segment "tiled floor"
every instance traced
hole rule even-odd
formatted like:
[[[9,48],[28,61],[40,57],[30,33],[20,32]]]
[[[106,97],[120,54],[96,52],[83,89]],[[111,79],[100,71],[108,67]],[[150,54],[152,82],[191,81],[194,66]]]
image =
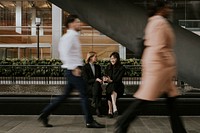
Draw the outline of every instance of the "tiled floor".
[[[116,119],[110,119],[106,117],[100,118],[98,118],[94,116],[97,121],[101,123],[106,124],[106,128],[102,129],[91,129],[85,128],[84,119],[83,121],[83,116],[75,115],[71,116],[63,115],[54,115],[50,117],[50,123],[54,125],[54,127],[52,128],[46,128],[41,125],[42,124],[37,121],[37,116],[29,115],[31,116],[16,116],[0,115],[0,133],[112,133],[113,131],[113,124],[115,123]],[[169,122],[168,117],[162,116],[140,116],[135,122],[131,124],[129,131],[129,133],[171,133],[171,130]],[[184,116],[183,119],[186,128],[188,132],[189,133],[200,133],[200,117],[198,116]]]

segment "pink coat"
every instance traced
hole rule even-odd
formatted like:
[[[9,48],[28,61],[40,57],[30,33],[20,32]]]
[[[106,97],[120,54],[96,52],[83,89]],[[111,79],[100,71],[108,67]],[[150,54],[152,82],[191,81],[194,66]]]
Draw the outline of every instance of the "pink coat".
[[[145,46],[147,46],[144,51],[142,58],[142,82],[138,90],[133,96],[139,99],[148,100],[152,101],[155,100],[165,93],[169,96],[175,96],[179,95],[177,89],[172,80],[175,75],[176,77],[176,65],[175,58],[173,50],[174,36],[173,31],[170,25],[166,19],[161,16],[156,15],[150,18],[149,17],[148,23],[145,30]]]

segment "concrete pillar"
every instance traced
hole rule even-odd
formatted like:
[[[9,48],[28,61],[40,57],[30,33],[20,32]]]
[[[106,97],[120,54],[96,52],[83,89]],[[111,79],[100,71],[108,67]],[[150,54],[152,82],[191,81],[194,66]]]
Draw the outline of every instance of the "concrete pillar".
[[[20,34],[22,33],[22,27],[21,29],[22,23],[22,8],[21,1],[16,1],[16,14],[15,12],[16,16],[15,18],[16,24],[16,32]]]
[[[119,54],[121,59],[125,60],[126,58],[126,47],[125,47],[120,44],[119,47]]]
[[[60,38],[62,35],[62,9],[61,9],[55,5],[53,3],[52,5],[52,58],[57,59],[59,58],[58,49],[58,45]]]

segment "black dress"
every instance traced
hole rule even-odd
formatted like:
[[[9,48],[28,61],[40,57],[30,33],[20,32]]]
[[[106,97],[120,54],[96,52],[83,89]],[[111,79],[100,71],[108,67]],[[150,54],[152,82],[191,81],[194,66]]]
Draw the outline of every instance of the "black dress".
[[[110,100],[111,98],[111,94],[114,90],[117,94],[117,96],[118,98],[122,96],[124,92],[124,85],[122,81],[122,79],[124,75],[125,71],[125,67],[122,65],[117,66],[109,65],[107,67],[106,66],[105,75],[110,77],[113,82],[109,83],[108,84],[106,87],[106,91],[107,99]]]

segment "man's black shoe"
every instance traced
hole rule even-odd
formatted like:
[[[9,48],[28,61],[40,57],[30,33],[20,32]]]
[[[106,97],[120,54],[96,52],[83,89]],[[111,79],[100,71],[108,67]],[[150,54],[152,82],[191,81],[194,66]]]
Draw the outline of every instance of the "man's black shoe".
[[[105,125],[99,123],[94,120],[93,121],[92,123],[87,123],[86,126],[88,128],[105,128]]]
[[[48,123],[48,116],[43,113],[39,116],[38,121],[42,122],[42,124],[46,127],[53,127],[53,125],[49,124]]]

